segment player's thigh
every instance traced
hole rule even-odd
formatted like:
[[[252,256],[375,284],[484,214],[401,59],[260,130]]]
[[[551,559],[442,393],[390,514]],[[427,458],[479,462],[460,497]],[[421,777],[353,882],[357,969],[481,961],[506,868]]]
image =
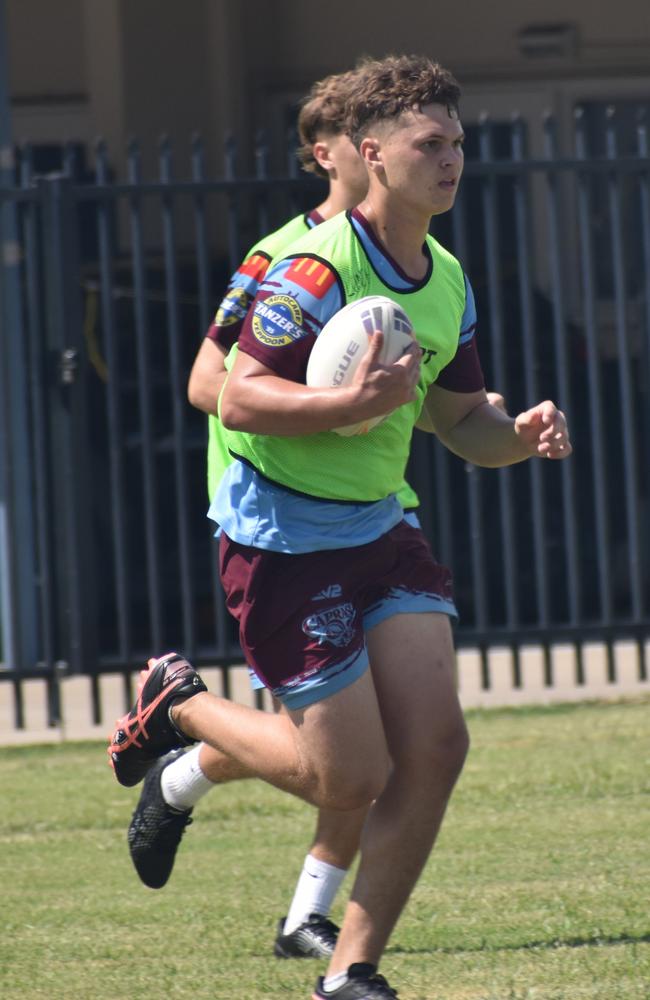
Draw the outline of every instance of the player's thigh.
[[[403,613],[388,618],[366,634],[372,673],[391,756],[396,763],[420,762],[450,753],[454,756],[465,757],[467,734],[456,688],[455,669],[455,653],[448,615],[435,613]]]
[[[382,717],[370,669],[366,671],[358,680],[330,696],[299,709],[283,709],[294,727],[297,749],[302,766],[319,784],[316,797],[321,805],[339,809],[356,809],[372,801],[382,790],[387,779],[390,763]]]

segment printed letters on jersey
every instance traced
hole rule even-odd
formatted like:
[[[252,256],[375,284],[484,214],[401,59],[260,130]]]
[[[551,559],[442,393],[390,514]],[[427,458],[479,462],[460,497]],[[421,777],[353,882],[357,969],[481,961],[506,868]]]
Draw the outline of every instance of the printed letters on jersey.
[[[214,325],[218,327],[223,327],[230,326],[238,322],[242,322],[246,315],[250,306],[253,297],[243,288],[236,287],[229,290],[226,294],[220,305],[215,317]]]
[[[252,330],[255,338],[263,344],[269,347],[278,347],[285,346],[300,339],[306,335],[302,327],[303,319],[302,311],[297,301],[292,296],[285,294],[273,294],[264,299],[259,299],[254,308],[254,313],[252,321]]]

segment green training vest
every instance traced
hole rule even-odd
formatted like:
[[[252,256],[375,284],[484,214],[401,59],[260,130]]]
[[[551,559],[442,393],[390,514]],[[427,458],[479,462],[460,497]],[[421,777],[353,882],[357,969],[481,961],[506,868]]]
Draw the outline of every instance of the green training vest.
[[[209,500],[211,500],[226,469],[232,460],[219,420],[215,415],[208,415],[207,479]],[[254,245],[246,256],[245,261],[257,253],[263,254],[270,260],[285,252],[290,245],[310,231],[310,227],[306,224],[304,213],[292,219],[279,229],[262,239]],[[237,292],[237,287],[234,283],[232,292]],[[243,289],[238,290],[243,294]]]
[[[405,310],[411,321],[424,354],[416,400],[399,408],[367,434],[346,438],[331,431],[297,437],[264,435],[225,430],[229,450],[244,459],[275,483],[316,498],[357,502],[377,501],[404,487],[404,475],[409,455],[412,431],[429,387],[456,354],[466,297],[464,277],[459,262],[429,235],[427,242],[433,261],[432,274],[427,284],[417,290],[404,293],[396,292],[384,284],[374,270],[346,214],[342,213],[320,226],[292,245],[291,256],[314,255],[334,268],[342,282],[345,298],[343,305],[368,295],[388,295]]]

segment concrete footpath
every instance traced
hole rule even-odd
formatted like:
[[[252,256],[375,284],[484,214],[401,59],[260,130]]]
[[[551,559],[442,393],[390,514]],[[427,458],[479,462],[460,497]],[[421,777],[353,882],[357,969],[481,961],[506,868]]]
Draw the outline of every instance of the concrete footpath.
[[[514,659],[511,649],[495,647],[489,651],[484,665],[479,650],[461,649],[458,654],[459,695],[464,709],[548,704],[592,700],[616,700],[650,696],[650,678],[643,676],[644,670],[637,644],[630,642],[614,643],[612,665],[608,664],[606,648],[601,644],[588,644],[582,647],[582,676],[579,676],[579,665],[574,646],[559,645],[552,648],[550,660],[550,677],[547,671],[542,650],[538,647],[522,647],[519,651],[519,684],[517,684]],[[24,729],[15,728],[14,684],[0,681],[0,747],[77,740],[107,740],[115,722],[128,708],[123,676],[105,674],[99,678],[101,721],[98,725],[93,722],[90,678],[86,677],[69,677],[61,680],[61,717],[56,726],[47,725],[47,688],[44,680],[23,681]],[[242,704],[254,705],[247,668],[243,665],[229,669],[231,698]],[[201,668],[201,674],[213,693],[223,695],[223,676],[220,668]],[[650,638],[645,647],[645,663],[650,665]],[[264,691],[264,707],[271,710],[271,697]],[[137,680],[137,671],[133,672],[132,679],[134,690]]]

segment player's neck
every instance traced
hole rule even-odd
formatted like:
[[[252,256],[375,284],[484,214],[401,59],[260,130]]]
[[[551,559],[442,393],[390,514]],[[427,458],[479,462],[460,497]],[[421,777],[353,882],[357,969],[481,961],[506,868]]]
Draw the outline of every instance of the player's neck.
[[[400,266],[406,274],[415,279],[423,277],[428,267],[428,261],[422,251],[429,225],[429,218],[424,218],[420,212],[404,210],[403,205],[399,210],[387,199],[373,197],[369,194],[358,207],[389,254]]]
[[[327,198],[315,209],[325,221],[342,212],[355,207],[359,200],[358,194],[333,181],[330,181],[330,188]]]

